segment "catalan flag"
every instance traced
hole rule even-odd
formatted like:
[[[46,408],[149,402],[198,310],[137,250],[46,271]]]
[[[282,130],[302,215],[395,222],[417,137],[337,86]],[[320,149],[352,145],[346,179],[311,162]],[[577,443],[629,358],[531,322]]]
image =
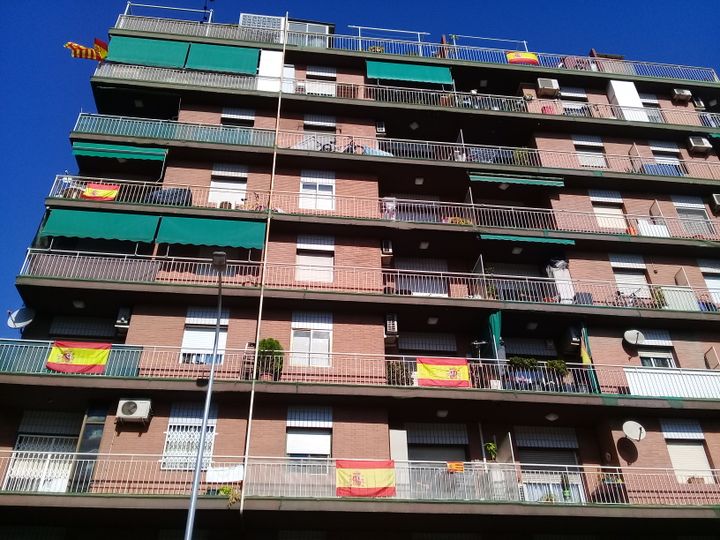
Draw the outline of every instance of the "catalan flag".
[[[110,184],[88,183],[80,196],[84,199],[100,201],[108,201],[115,200],[119,192],[120,185]]]
[[[393,460],[365,461],[336,460],[336,495],[340,497],[390,497],[396,495],[396,484],[394,462]]]
[[[469,370],[467,360],[460,358],[417,358],[417,364],[418,386],[464,387],[471,387],[470,381]]]
[[[62,341],[55,341],[53,345],[46,363],[46,367],[53,371],[64,373],[103,374],[107,363],[111,347],[110,343],[97,343]]]
[[[68,42],[63,46],[69,49],[71,53],[71,57],[76,58],[89,59],[93,60],[102,61],[104,57],[94,48],[87,47],[74,42]]]

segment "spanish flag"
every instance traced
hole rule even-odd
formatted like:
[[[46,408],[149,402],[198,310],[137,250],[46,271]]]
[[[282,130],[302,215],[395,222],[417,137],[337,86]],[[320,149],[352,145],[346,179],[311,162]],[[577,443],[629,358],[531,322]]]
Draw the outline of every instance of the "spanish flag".
[[[539,65],[539,59],[537,54],[530,52],[514,51],[506,52],[506,58],[509,64],[534,65]]]
[[[84,199],[100,201],[108,201],[115,200],[119,192],[120,185],[108,184],[88,183],[81,196]]]
[[[105,60],[108,54],[108,43],[98,38],[95,38],[93,48],[99,57],[100,61]]]
[[[396,485],[394,460],[366,461],[336,460],[336,495],[340,497],[390,497],[396,495]]]
[[[61,341],[55,341],[53,345],[46,363],[46,367],[53,371],[65,373],[98,374],[103,374],[107,363],[111,347],[110,343],[97,343]]]
[[[471,387],[470,381],[469,370],[467,360],[460,358],[417,358],[417,364],[418,386],[466,387]]]

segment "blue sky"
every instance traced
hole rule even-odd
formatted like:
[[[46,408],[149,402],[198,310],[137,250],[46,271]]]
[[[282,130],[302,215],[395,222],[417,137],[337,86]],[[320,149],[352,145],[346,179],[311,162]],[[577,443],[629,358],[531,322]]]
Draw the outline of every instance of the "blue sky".
[[[3,255],[0,259],[0,337],[14,337],[18,333],[4,326],[4,310],[20,307],[21,301],[14,288],[14,279],[43,212],[43,200],[56,173],[77,171],[67,138],[79,111],[95,111],[89,83],[95,62],[71,59],[62,45],[68,40],[90,45],[95,36],[103,38],[125,6],[124,0],[21,0],[5,6],[5,16],[0,22],[0,34],[5,38],[0,53],[0,72],[3,78],[1,146],[4,164],[4,183],[0,204],[3,220]],[[625,58],[720,68],[720,46],[717,41],[717,0],[697,0],[684,4],[668,0],[577,0],[490,2],[479,1],[431,2],[424,0],[364,0],[360,2],[317,0],[261,1],[217,0],[210,2],[218,22],[236,22],[240,12],[283,15],[287,10],[293,18],[318,19],[336,23],[340,33],[347,24],[432,32],[434,39],[443,33],[521,39],[527,40],[531,51],[586,54],[592,46],[602,52],[624,54]],[[201,8],[205,0],[158,0],[145,3],[163,3],[179,7]]]

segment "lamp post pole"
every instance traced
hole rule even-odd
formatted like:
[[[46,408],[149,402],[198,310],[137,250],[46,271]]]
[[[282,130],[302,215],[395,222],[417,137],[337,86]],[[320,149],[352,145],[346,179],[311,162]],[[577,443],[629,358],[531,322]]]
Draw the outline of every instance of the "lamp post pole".
[[[217,307],[215,331],[212,358],[207,386],[202,420],[191,491],[189,511],[188,510],[184,540],[192,540],[197,501],[204,454],[207,427],[211,402],[215,370],[218,359],[218,353],[221,321],[222,303],[222,274],[225,270],[227,265],[227,256],[225,252],[214,252],[212,256],[212,267],[218,272],[218,284]]]

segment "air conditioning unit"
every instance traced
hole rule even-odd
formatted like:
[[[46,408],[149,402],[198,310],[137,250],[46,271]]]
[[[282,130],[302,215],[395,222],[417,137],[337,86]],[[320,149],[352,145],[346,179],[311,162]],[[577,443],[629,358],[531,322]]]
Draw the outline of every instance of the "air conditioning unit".
[[[381,254],[384,255],[393,255],[393,248],[392,241],[390,240],[382,240],[381,247]]]
[[[149,421],[151,413],[151,400],[139,399],[120,399],[118,405],[116,416],[116,422],[144,423]]]
[[[712,201],[713,211],[716,213],[720,213],[720,193],[714,193],[716,194],[712,194]]]
[[[537,92],[539,97],[556,97],[559,93],[560,90],[559,83],[556,79],[542,78],[537,78]]]
[[[696,110],[705,110],[706,107],[704,102],[701,98],[697,97],[696,97],[694,98],[693,99],[693,104]]]
[[[686,89],[678,89],[676,88],[672,90],[672,100],[676,102],[680,102],[685,103],[689,102],[692,98],[692,94],[690,90]]]
[[[131,309],[128,307],[122,307],[118,309],[118,311],[114,327],[120,331],[127,331],[129,327],[129,324],[131,316]]]
[[[693,136],[688,137],[688,147],[691,152],[704,154],[709,152],[712,148],[710,141],[705,137]]]
[[[397,314],[393,313],[386,314],[385,327],[385,332],[386,336],[398,336],[398,318]]]
[[[385,135],[386,133],[386,129],[385,122],[383,121],[377,121],[375,125],[376,134],[381,135]]]

